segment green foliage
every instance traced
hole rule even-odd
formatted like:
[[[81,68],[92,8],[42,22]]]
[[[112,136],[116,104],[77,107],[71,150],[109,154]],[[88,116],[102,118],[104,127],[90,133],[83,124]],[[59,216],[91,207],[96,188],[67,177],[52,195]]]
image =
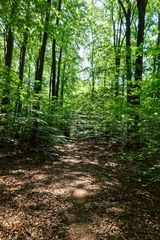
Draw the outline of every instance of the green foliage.
[[[123,143],[125,140],[126,129],[127,123],[127,115],[126,106],[127,108],[126,102],[124,98],[115,99],[110,96],[109,97],[109,93],[102,91],[98,91],[94,93],[94,100],[92,100],[92,96],[90,92],[83,94],[78,94],[75,98],[75,103],[73,98],[72,101],[72,105],[73,105],[72,109],[75,109],[75,132],[76,136],[80,137],[94,137],[120,141]]]
[[[9,143],[17,148],[24,150],[28,148],[38,148],[41,146],[46,146],[53,145],[57,142],[62,142],[68,137],[70,132],[69,123],[70,122],[68,114],[64,111],[65,110],[61,111],[57,108],[54,113],[44,112],[36,112],[36,118],[35,116],[35,112],[32,112],[32,114],[27,116],[23,114],[1,114],[0,117],[1,126],[0,131],[0,141],[4,142]],[[37,124],[36,137],[33,143],[33,134],[35,121]]]
[[[117,1],[97,1],[67,0],[63,2],[61,11],[56,10],[58,1],[53,1],[49,10],[47,1],[35,0],[17,1],[0,1],[0,103],[5,96],[9,100],[6,106],[0,106],[1,113],[0,118],[0,140],[10,143],[18,147],[27,148],[33,145],[38,147],[44,145],[49,145],[59,141],[63,142],[69,137],[102,139],[114,143],[119,143],[124,151],[128,147],[131,152],[121,155],[121,161],[132,161],[137,164],[146,162],[146,159],[153,159],[153,163],[148,168],[148,173],[157,176],[158,172],[157,163],[159,159],[155,157],[159,150],[160,134],[160,94],[159,59],[160,53],[159,49],[158,8],[158,1],[148,3],[146,18],[145,37],[143,49],[138,55],[144,54],[143,73],[143,80],[138,84],[139,88],[134,87],[137,47],[137,33],[138,11],[135,4],[131,1],[132,8],[131,17],[131,79],[127,79],[126,73],[127,67],[126,56],[129,52],[125,45],[126,35],[126,30],[124,10],[120,8]],[[52,91],[50,81],[52,60],[52,44],[53,38],[56,42],[55,53],[55,72],[57,76],[60,71],[59,97],[48,96]],[[48,35],[43,69],[41,69],[43,74],[42,80],[35,78],[35,72],[37,59],[40,53],[45,29]],[[14,40],[12,66],[8,69],[5,65],[5,59],[7,47],[8,28],[12,29]],[[25,44],[26,50],[23,79],[19,79],[20,56]],[[132,99],[135,95],[140,97],[140,104],[128,104],[128,85],[131,85]],[[45,21],[47,9],[51,13],[46,28]],[[35,92],[35,83],[41,85],[41,92]],[[60,49],[62,50],[61,64],[59,63]],[[128,8],[125,0],[123,7]],[[135,125],[135,116],[139,116]]]

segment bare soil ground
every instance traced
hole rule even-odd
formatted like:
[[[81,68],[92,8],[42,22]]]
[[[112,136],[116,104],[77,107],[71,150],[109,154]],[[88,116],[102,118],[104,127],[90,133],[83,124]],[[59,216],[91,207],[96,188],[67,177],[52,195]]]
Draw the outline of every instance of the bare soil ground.
[[[157,183],[153,183],[147,184],[147,179],[142,177],[130,163],[119,163],[116,159],[116,155],[118,150],[114,151],[109,148],[106,143],[100,142],[85,141],[75,142],[73,141],[65,145],[60,145],[56,146],[58,155],[54,153],[52,159],[42,157],[37,153],[20,154],[12,157],[7,156],[3,153],[0,158],[0,240],[53,240],[51,239],[71,240],[160,240],[160,189]]]

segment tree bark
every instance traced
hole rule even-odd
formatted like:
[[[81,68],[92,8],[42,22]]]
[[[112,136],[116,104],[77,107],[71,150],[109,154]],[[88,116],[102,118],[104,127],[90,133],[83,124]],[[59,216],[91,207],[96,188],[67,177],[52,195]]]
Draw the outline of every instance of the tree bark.
[[[24,34],[24,37],[22,45],[20,49],[19,65],[19,78],[20,80],[18,88],[18,101],[16,105],[16,112],[20,113],[22,109],[22,102],[20,98],[20,90],[22,86],[24,77],[24,70],[25,64],[26,54],[27,46],[28,38],[28,34],[26,31]]]
[[[116,65],[115,74],[115,96],[117,97],[119,94],[119,83],[120,69],[121,58],[120,55],[120,49],[118,49],[118,54],[116,51],[115,60],[115,67]]]
[[[37,60],[36,64],[35,81],[34,88],[34,92],[36,96],[36,98],[33,106],[34,110],[40,110],[40,96],[42,85],[43,71],[44,67],[44,63],[46,48],[48,37],[48,30],[49,20],[50,14],[51,0],[47,0],[48,7],[46,11],[45,23],[43,36],[42,39],[42,43]],[[38,122],[35,118],[35,120],[33,124],[32,133],[30,139],[30,140],[34,147],[36,145],[38,130]],[[35,111],[34,117],[38,118],[38,115]]]
[[[7,113],[8,111],[7,106],[9,105],[10,101],[9,97],[10,91],[10,85],[9,87],[10,83],[10,73],[12,62],[13,51],[14,43],[14,39],[12,29],[13,28],[9,27],[7,39],[7,46],[5,59],[5,63],[7,74],[7,76],[5,80],[5,84],[6,84],[3,91],[2,106],[2,111],[3,113]]]
[[[122,19],[121,8],[119,8],[119,20],[117,24],[115,21],[113,16],[113,12],[112,14],[113,28],[114,50],[115,56],[115,96],[117,97],[119,95],[120,89],[119,82],[120,72],[121,56],[121,48],[123,43],[122,32],[122,27],[123,21]],[[116,24],[117,26],[117,31],[116,28]]]
[[[131,99],[132,99],[131,102],[134,106],[140,105],[140,85],[142,80],[143,68],[143,48],[144,40],[145,20],[145,16],[146,8],[148,0],[137,0],[138,16],[138,25],[137,44],[137,48],[135,64],[135,82],[133,85],[133,91]],[[139,132],[139,125],[138,127],[139,119],[139,113],[136,107],[134,110],[133,123],[131,126],[130,130],[131,136],[131,143],[132,149],[136,150],[136,149],[141,147],[141,142]]]
[[[6,42],[6,47],[5,51],[6,53],[5,57],[6,75],[5,84],[3,92],[2,103],[2,113],[6,113],[9,112],[9,108],[10,100],[9,96],[10,94],[10,81],[11,77],[10,75],[12,63],[13,52],[14,44],[13,24],[12,20],[14,15],[15,15],[15,11],[16,9],[18,4],[18,0],[14,0],[11,6],[11,15],[9,20],[10,20],[8,24],[8,32]]]
[[[48,8],[46,12],[46,16],[45,21],[44,31],[43,35],[41,49],[40,47],[39,53],[36,64],[35,78],[34,91],[35,94],[38,95],[38,98],[35,104],[34,103],[34,108],[38,110],[40,109],[40,99],[39,95],[41,91],[42,85],[43,71],[44,67],[44,63],[46,48],[48,37],[48,32],[49,18],[50,14],[51,0],[47,0]]]
[[[160,45],[160,12],[158,15],[158,33],[157,46],[159,49]],[[157,63],[158,67],[157,68],[157,72],[159,72],[160,70],[160,52],[157,57]]]
[[[66,65],[64,61],[63,70],[62,79],[61,84],[60,97],[60,102],[61,106],[63,106],[64,98],[64,88],[66,79],[65,78],[66,69]]]
[[[5,63],[6,67],[8,67],[10,70],[12,63],[12,58],[13,52],[14,40],[12,30],[10,26],[8,33],[7,42],[7,50],[5,59]]]
[[[63,48],[61,46],[60,50],[58,64],[57,80],[56,89],[56,96],[58,100],[59,95],[59,91],[60,81],[61,69],[62,55]]]
[[[128,7],[127,6],[126,17],[126,70],[127,86],[127,102],[130,103],[132,102],[131,90],[132,88],[132,74],[131,57],[132,59],[131,54],[132,54],[131,51],[131,5],[130,1],[127,1]]]
[[[91,70],[92,84],[92,90],[91,88],[92,95],[91,97],[93,102],[94,98],[95,86],[95,77],[94,62],[94,43],[92,47],[91,60]]]
[[[56,39],[53,39],[52,44],[52,60],[51,73],[50,80],[51,78],[50,82],[51,80],[51,97],[53,101],[56,96],[56,68],[57,70],[56,65]]]
[[[132,103],[138,105],[140,104],[140,96],[137,92],[139,89],[140,91],[140,83],[142,79],[143,67],[143,50],[144,38],[145,20],[145,16],[146,8],[148,0],[137,0],[138,16],[138,27],[137,44],[137,50],[135,64],[135,82],[133,86],[133,89],[135,93],[133,95]]]
[[[118,0],[119,3],[122,8],[123,11],[125,16],[126,22],[125,24],[126,28],[126,70],[127,88],[127,102],[130,103],[132,102],[132,93],[131,95],[132,87],[132,75],[131,58],[131,4],[130,0],[126,0],[127,6],[127,8],[125,8],[125,7],[121,0]]]
[[[158,80],[160,77],[160,53],[159,53],[155,56],[154,67],[154,74],[155,72]],[[157,49],[159,49],[160,47],[160,12],[158,15],[158,30],[157,45]],[[154,91],[156,91],[155,93],[155,97],[160,98],[160,88],[158,83],[157,89]]]
[[[50,81],[51,85],[50,89],[51,93],[50,96],[51,94],[51,100],[53,100],[57,99],[58,92],[56,88],[57,88],[58,85],[58,89],[59,87],[59,83],[57,85],[57,80],[59,81],[59,76],[56,75],[58,75],[57,70],[56,52],[56,47],[57,41],[56,43],[56,38],[53,38],[52,43],[52,61],[51,72]],[[59,12],[61,11],[62,1],[63,0],[58,0],[58,2],[57,11]],[[56,25],[58,28],[59,22],[59,16],[57,16],[56,21]]]

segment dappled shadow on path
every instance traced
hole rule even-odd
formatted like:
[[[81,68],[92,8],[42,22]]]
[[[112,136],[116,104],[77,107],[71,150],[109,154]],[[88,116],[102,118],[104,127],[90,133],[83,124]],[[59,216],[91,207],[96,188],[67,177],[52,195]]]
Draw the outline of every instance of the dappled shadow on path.
[[[71,239],[84,240],[98,240],[102,239],[115,240],[136,240],[140,239],[147,240],[151,239],[156,240],[160,240],[160,211],[159,206],[160,196],[156,186],[146,185],[132,166],[128,164],[120,164],[115,159],[115,153],[102,142],[83,141],[81,142],[72,142],[66,145],[58,145],[59,159],[53,156],[52,160],[42,158],[37,154],[30,154],[13,158],[0,158],[0,193],[1,197],[0,202],[0,239],[4,240],[15,239],[33,239],[37,240],[42,239],[47,240],[52,239],[73,240]]]

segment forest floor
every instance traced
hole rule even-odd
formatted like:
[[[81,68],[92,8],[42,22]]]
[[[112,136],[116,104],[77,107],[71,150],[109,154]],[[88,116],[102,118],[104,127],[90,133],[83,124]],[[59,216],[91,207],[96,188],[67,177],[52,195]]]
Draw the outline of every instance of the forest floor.
[[[0,239],[3,240],[50,240],[54,239],[69,240],[98,240],[102,239],[111,240],[160,240],[160,189],[158,183],[148,183],[146,178],[141,176],[132,163],[122,163],[117,160],[118,149],[113,149],[104,142],[82,141],[70,141],[69,143],[57,145],[54,149],[52,157],[42,157],[41,154],[35,153],[19,154],[8,157],[4,150],[0,156]]]

